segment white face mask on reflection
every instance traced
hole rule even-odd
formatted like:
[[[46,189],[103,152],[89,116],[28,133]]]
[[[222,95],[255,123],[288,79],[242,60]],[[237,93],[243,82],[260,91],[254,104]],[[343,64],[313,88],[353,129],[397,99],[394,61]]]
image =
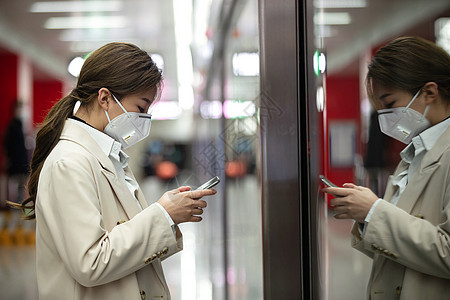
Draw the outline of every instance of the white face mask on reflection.
[[[114,95],[112,95],[114,99],[124,112],[124,113],[116,117],[112,120],[110,120],[108,112],[105,110],[106,116],[109,122],[105,128],[103,132],[116,140],[122,144],[123,150],[143,140],[149,135],[151,127],[151,114],[145,113],[127,112],[121,104]]]
[[[418,96],[422,90],[419,90],[406,107],[393,108],[380,110],[378,112],[379,123],[381,131],[385,134],[406,144],[410,143],[413,137],[419,134],[430,126],[430,122],[425,117],[429,109],[429,105],[427,105],[423,115],[409,107]]]

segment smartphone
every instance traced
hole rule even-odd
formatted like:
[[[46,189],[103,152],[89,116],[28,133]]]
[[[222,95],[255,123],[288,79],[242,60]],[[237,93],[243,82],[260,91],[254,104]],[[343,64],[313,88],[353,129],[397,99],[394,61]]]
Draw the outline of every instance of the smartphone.
[[[214,177],[206,182],[196,189],[197,190],[202,190],[211,188],[218,184],[220,182],[220,178],[217,176]]]
[[[323,183],[329,187],[337,187],[337,186],[324,176],[323,175],[319,175],[319,177]]]

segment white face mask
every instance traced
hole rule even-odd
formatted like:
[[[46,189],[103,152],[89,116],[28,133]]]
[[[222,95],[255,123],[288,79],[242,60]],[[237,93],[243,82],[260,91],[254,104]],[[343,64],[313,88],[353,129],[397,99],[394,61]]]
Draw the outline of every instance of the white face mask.
[[[430,122],[425,117],[429,109],[429,105],[427,105],[423,115],[415,110],[408,108],[419,95],[421,90],[419,90],[412,99],[409,104],[405,107],[394,108],[379,110],[378,115],[380,128],[383,133],[406,144],[410,143],[413,137],[419,134],[430,126]]]
[[[124,113],[116,117],[112,120],[110,120],[109,115],[105,109],[105,113],[109,122],[105,128],[103,132],[116,140],[122,144],[123,150],[137,143],[145,138],[149,135],[151,126],[151,114],[145,113],[127,112],[121,104],[114,95],[112,95],[114,99],[122,109]]]

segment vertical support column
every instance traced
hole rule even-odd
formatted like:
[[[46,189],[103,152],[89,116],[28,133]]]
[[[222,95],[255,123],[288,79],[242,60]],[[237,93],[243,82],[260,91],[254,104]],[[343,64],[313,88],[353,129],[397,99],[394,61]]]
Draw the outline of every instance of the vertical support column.
[[[309,299],[308,269],[309,251],[309,237],[302,234],[303,226],[308,227],[308,220],[303,220],[302,206],[308,202],[308,194],[302,195],[302,185],[308,187],[308,178],[302,178],[301,164],[308,164],[301,158],[305,155],[301,139],[307,140],[306,136],[300,136],[300,125],[303,121],[300,117],[301,93],[306,93],[303,87],[305,83],[303,31],[303,4],[295,0],[282,0],[278,1],[260,0],[260,52],[261,66],[260,124],[262,160],[262,172],[263,247],[264,299]]]
[[[33,101],[33,76],[32,65],[29,59],[25,56],[21,55],[18,60],[17,87],[17,97],[22,104],[21,116],[24,132],[27,134],[31,134],[33,127],[32,121]]]

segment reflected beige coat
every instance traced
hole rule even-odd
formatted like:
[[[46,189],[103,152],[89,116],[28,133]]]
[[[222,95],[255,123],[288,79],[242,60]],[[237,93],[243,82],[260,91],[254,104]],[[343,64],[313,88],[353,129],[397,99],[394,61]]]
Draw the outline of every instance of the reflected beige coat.
[[[60,140],[46,160],[40,175],[36,207],[37,235],[36,245],[38,286],[40,299],[93,299],[98,300],[127,299],[170,299],[168,287],[166,283],[160,261],[182,249],[182,235],[177,228],[177,240],[162,210],[154,204],[148,206],[141,191],[137,191],[137,198],[143,208],[142,212],[122,179],[120,181],[112,162],[101,150],[98,145],[84,129],[72,122],[66,121]],[[126,174],[133,177],[131,170],[127,169]]]
[[[362,240],[356,225],[352,230],[352,246],[373,258],[373,266],[368,288],[368,299],[392,299],[419,300],[428,299],[439,300],[450,299],[450,165],[450,127],[446,132],[441,136],[433,148],[427,152],[423,159],[420,167],[413,176],[401,196],[396,207],[388,202],[395,192],[395,188],[389,182],[384,199],[376,207]],[[401,162],[393,176],[403,171],[408,166]]]

